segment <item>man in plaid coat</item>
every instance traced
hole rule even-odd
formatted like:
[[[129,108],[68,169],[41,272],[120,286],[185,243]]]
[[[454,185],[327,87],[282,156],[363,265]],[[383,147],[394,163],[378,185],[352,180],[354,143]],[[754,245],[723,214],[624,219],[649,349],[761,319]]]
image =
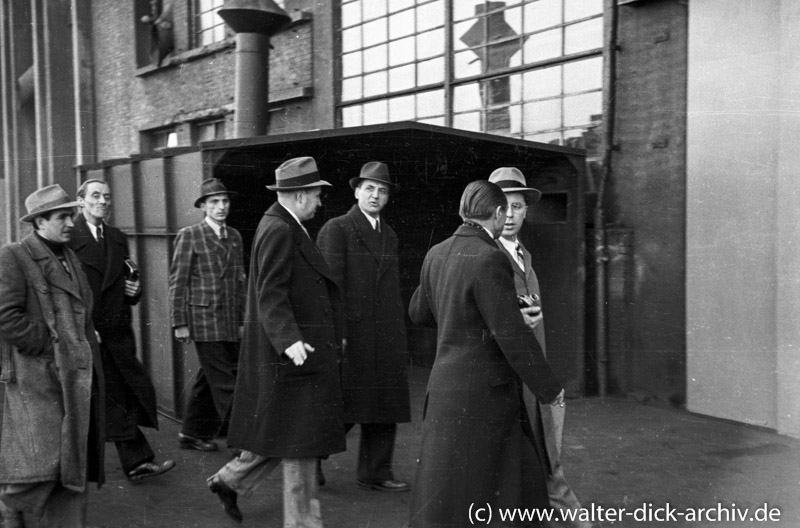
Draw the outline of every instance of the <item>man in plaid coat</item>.
[[[218,448],[213,438],[226,435],[237,372],[244,292],[243,242],[240,233],[225,223],[230,210],[230,196],[237,194],[227,190],[222,180],[212,178],[201,183],[201,195],[193,204],[204,211],[205,217],[200,223],[182,229],[178,232],[170,272],[169,288],[172,326],[177,340],[184,343],[194,341],[200,365],[187,405],[179,440],[180,448],[212,451]]]

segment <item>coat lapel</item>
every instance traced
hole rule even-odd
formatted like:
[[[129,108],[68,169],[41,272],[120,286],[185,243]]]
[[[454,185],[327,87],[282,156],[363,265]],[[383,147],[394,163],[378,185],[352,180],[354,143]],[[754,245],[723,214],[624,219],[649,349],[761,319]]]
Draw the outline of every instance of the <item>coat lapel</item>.
[[[267,214],[278,216],[286,221],[291,226],[293,238],[303,256],[316,271],[325,277],[331,282],[336,283],[323,256],[316,245],[305,231],[301,225],[284,207],[276,202],[268,209]]]
[[[383,236],[378,237],[369,221],[356,203],[348,212],[348,216],[352,224],[356,236],[363,244],[377,262],[380,262],[382,254],[382,242],[384,239],[383,232],[380,234]]]
[[[71,272],[75,280],[71,279],[57,257],[49,250],[43,242],[39,240],[37,235],[33,234],[22,241],[32,258],[41,269],[46,281],[50,284],[61,289],[82,300],[79,284],[79,262],[69,254],[70,250],[65,248],[67,259],[71,266]]]
[[[85,217],[80,213],[74,220],[75,226],[72,232],[72,247],[75,252],[83,255],[81,260],[84,265],[92,268],[105,277],[108,268],[104,264],[104,257],[101,252],[99,246],[96,242],[87,224]]]

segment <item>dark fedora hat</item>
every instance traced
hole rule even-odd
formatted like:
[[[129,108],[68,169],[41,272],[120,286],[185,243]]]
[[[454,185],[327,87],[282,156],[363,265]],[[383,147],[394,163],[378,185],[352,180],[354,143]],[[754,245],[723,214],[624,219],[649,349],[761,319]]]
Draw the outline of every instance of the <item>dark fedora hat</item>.
[[[279,191],[289,191],[322,186],[333,186],[328,182],[320,179],[319,172],[314,158],[310,157],[298,157],[287,160],[275,170],[276,178],[276,185],[267,186],[268,190]]]
[[[537,202],[540,198],[542,193],[537,189],[527,186],[526,180],[521,171],[514,167],[501,167],[492,172],[489,178],[489,182],[494,183],[506,193],[519,192],[526,196],[528,203],[532,203]]]
[[[60,185],[55,184],[38,189],[30,194],[25,200],[25,206],[28,212],[25,216],[21,217],[20,221],[25,222],[30,222],[35,218],[51,211],[61,209],[72,208],[82,205],[77,201],[71,201],[67,194]]]
[[[389,185],[393,188],[397,187],[396,183],[392,181],[389,173],[388,166],[384,163],[376,161],[370,161],[363,165],[358,177],[354,177],[349,180],[350,186],[355,189],[359,184],[361,180],[368,179]]]
[[[194,206],[199,208],[201,203],[209,196],[220,194],[226,194],[230,197],[238,195],[238,193],[233,191],[229,191],[221,180],[216,178],[205,179],[201,184],[201,196],[194,201]]]

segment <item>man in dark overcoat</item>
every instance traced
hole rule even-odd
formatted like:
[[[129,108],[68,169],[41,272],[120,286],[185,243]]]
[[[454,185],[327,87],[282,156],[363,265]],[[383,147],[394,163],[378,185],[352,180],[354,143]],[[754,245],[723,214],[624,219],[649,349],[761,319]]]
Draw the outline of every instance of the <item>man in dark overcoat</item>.
[[[528,421],[521,388],[527,386],[539,401],[561,403],[564,391],[552,373],[536,340],[528,339],[530,333],[519,307],[510,263],[494,242],[502,231],[506,216],[506,197],[497,185],[482,180],[469,183],[461,197],[460,214],[464,222],[450,238],[430,249],[424,261],[419,285],[411,300],[409,313],[413,322],[437,328],[437,353],[428,384],[424,410],[422,446],[410,507],[410,527],[462,528],[473,523],[471,504],[497,512],[497,508],[547,508],[546,455],[532,430],[536,425]]]
[[[406,482],[396,480],[392,471],[392,460],[397,424],[410,421],[408,378],[408,361],[403,302],[401,296],[399,274],[398,236],[380,215],[396,185],[391,179],[386,164],[374,161],[364,164],[358,177],[349,180],[357,201],[347,214],[329,220],[318,233],[317,242],[342,293],[346,318],[346,344],[341,365],[344,417],[347,432],[356,424],[362,424],[357,475],[359,485],[383,491],[406,491],[410,489]]]
[[[268,209],[259,224],[253,242],[245,312],[245,325],[228,439],[229,445],[244,450],[208,480],[209,489],[218,495],[227,514],[238,521],[243,518],[237,504],[238,494],[249,495],[282,461],[284,474],[284,526],[322,527],[315,471],[316,459],[345,450],[345,441],[338,360],[341,337],[338,290],[327,263],[301,223],[312,219],[320,204],[321,187],[331,185],[321,179],[314,158],[303,157],[287,160],[276,171],[276,184],[267,188],[278,192],[278,201]]]
[[[518,235],[524,223],[528,208],[533,206],[541,197],[541,191],[528,186],[525,178],[521,171],[514,167],[502,167],[492,172],[488,180],[503,189],[508,201],[507,218],[501,235],[497,240],[498,247],[503,249],[513,269],[516,291],[518,295],[526,297],[530,304],[540,309],[535,315],[524,318],[531,331],[531,338],[536,339],[545,355],[546,345],[539,281],[532,264],[532,255],[519,239]],[[544,443],[549,463],[547,486],[550,505],[558,511],[569,510],[577,512],[581,510],[582,506],[566,479],[560,458],[561,437],[564,421],[564,405],[549,405],[538,402],[529,389],[525,386],[523,394],[530,422],[541,422]],[[592,523],[578,520],[578,515],[573,521],[566,520],[566,516],[560,515],[557,520],[550,521],[552,527],[591,528]]]
[[[4,528],[24,528],[24,512],[39,517],[38,527],[82,527],[86,525],[87,481],[103,482],[104,416],[102,362],[91,317],[93,305],[91,289],[77,256],[67,247],[73,228],[72,216],[78,203],[71,201],[59,185],[51,185],[35,191],[24,201],[28,212],[21,220],[32,224],[35,231],[20,242],[7,244],[0,249],[0,380],[5,384],[0,445],[0,508]]]
[[[179,434],[179,447],[211,452],[219,448],[212,438],[226,436],[237,375],[244,300],[244,281],[243,244],[240,232],[226,223],[231,209],[231,198],[237,194],[228,190],[222,181],[212,177],[201,183],[200,194],[193,206],[202,210],[205,218],[198,223],[181,229],[176,236],[173,256],[170,267],[169,288],[171,321],[175,338],[182,343],[194,342],[200,367],[197,372],[186,406],[182,428]]]
[[[132,482],[159,475],[173,468],[175,461],[167,460],[159,464],[154,462],[155,453],[139,427],[158,428],[155,389],[145,368],[136,355],[136,345],[131,323],[131,306],[139,302],[142,290],[139,278],[126,274],[126,261],[130,258],[126,234],[105,222],[111,211],[112,196],[109,184],[101,180],[89,179],[79,187],[77,197],[82,209],[75,219],[70,246],[79,258],[92,290],[94,302],[93,321],[99,337],[106,387],[106,441],[114,441],[123,471]]]

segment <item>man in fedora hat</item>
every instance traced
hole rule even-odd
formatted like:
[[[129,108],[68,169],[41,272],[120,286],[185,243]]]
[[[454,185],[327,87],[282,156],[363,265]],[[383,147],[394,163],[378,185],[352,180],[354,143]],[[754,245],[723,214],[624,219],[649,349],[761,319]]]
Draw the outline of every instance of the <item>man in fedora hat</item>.
[[[238,494],[249,495],[282,461],[284,477],[284,526],[314,528],[322,526],[315,474],[316,459],[345,450],[345,442],[338,361],[341,338],[337,286],[326,262],[301,223],[312,219],[319,207],[322,187],[331,185],[321,179],[315,160],[309,156],[287,160],[276,169],[276,184],[267,188],[278,193],[277,202],[270,206],[259,223],[252,246],[240,364],[228,437],[229,444],[244,451],[207,480],[210,490],[219,497],[227,514],[239,522],[243,518],[237,504]]]
[[[142,291],[141,284],[134,272],[128,271],[129,254],[127,238],[122,231],[106,223],[111,211],[111,191],[107,182],[90,178],[79,187],[76,197],[82,208],[74,221],[75,225],[69,246],[79,258],[92,290],[94,303],[93,322],[99,337],[105,380],[106,412],[106,441],[114,441],[124,474],[133,482],[159,475],[173,468],[175,464],[171,459],[156,464],[153,449],[139,427],[158,428],[155,390],[149,375],[136,355],[136,345],[131,323],[131,306],[139,302]]]
[[[74,252],[68,248],[74,226],[72,217],[79,202],[71,201],[60,185],[50,185],[34,192],[25,199],[27,212],[20,220],[32,224],[34,232],[19,242],[0,247],[0,379],[5,385],[0,444],[0,507],[3,528],[24,527],[24,513],[39,517],[39,527],[86,526],[87,481],[103,482],[104,417],[102,364],[92,319],[93,300],[91,287]]]
[[[346,345],[341,366],[346,432],[359,423],[361,432],[357,474],[357,481],[360,486],[383,491],[409,491],[408,483],[394,479],[392,460],[397,423],[410,422],[407,347],[404,312],[400,288],[398,246],[398,236],[380,215],[396,187],[385,163],[370,161],[362,166],[359,176],[349,180],[357,201],[347,214],[329,220],[318,233],[317,242],[342,292],[346,322]]]
[[[244,284],[243,242],[239,232],[226,224],[231,205],[231,197],[237,194],[228,190],[221,180],[213,178],[201,182],[200,195],[193,204],[205,213],[202,222],[181,229],[177,234],[169,278],[169,290],[172,325],[175,338],[182,343],[194,342],[200,365],[186,407],[182,429],[179,435],[179,447],[209,452],[219,449],[213,438],[226,435],[236,380],[243,310]]]
[[[501,167],[492,172],[488,180],[503,189],[508,202],[507,215],[501,235],[497,240],[497,244],[504,252],[510,261],[514,274],[515,287],[518,295],[534,309],[533,313],[522,312],[525,321],[545,355],[546,349],[543,317],[541,309],[539,281],[532,266],[532,256],[519,239],[518,235],[524,223],[528,208],[540,200],[541,194],[539,190],[528,186],[525,178],[521,171],[514,167]],[[543,436],[540,440],[544,445],[549,463],[549,473],[547,477],[547,489],[551,507],[559,511],[567,509],[577,511],[581,509],[581,505],[565,478],[563,468],[560,462],[561,436],[564,420],[564,403],[555,406],[538,402],[529,389],[525,387],[523,394],[529,421],[533,423],[541,422]],[[575,521],[559,520],[552,521],[552,526],[571,526],[583,528],[589,528],[592,524],[577,520],[577,515]],[[538,433],[540,428],[534,427],[533,432]]]

